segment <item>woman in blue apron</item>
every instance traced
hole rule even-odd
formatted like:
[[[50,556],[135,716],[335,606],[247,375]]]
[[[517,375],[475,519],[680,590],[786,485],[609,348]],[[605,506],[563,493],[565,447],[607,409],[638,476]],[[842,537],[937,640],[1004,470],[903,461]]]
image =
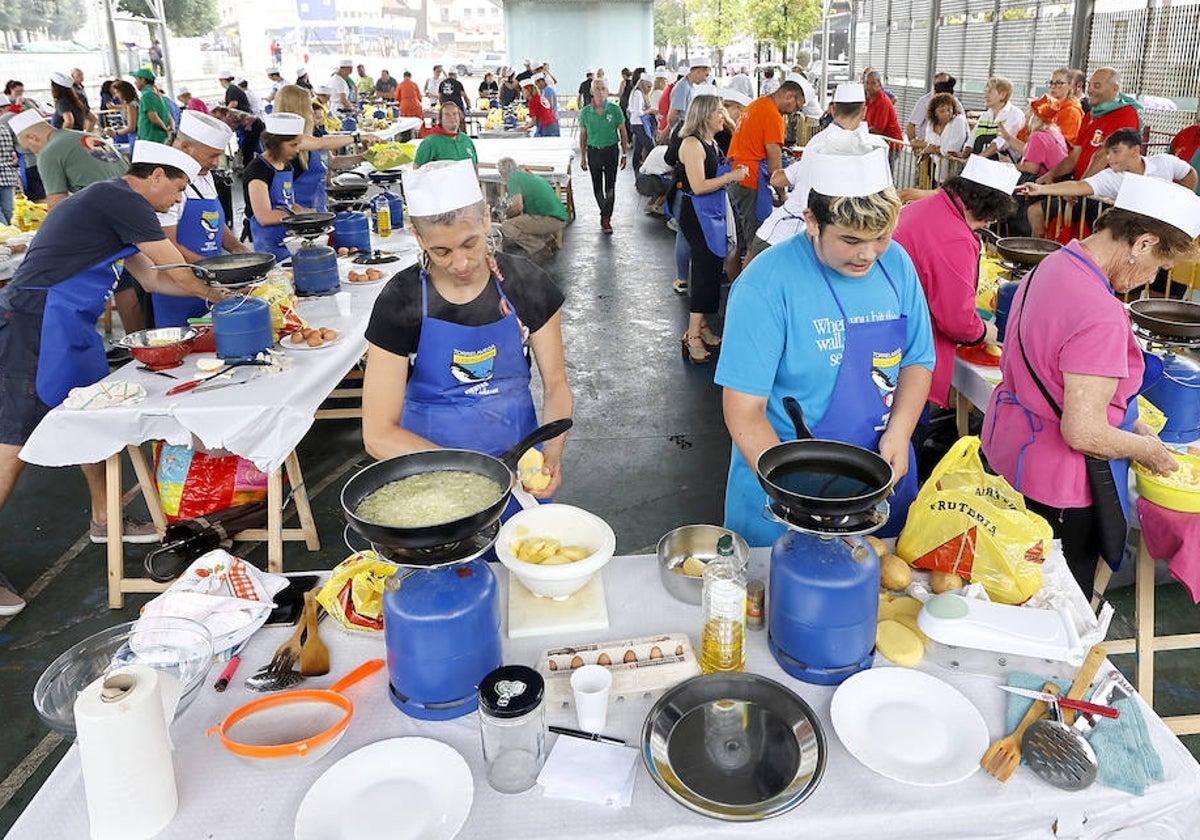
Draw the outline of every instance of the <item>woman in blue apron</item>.
[[[928,309],[911,261],[889,238],[900,210],[884,151],[852,141],[840,154],[821,154],[805,214],[806,233],[776,245],[755,259],[742,273],[730,294],[722,352],[715,379],[724,389],[725,420],[734,442],[726,490],[725,525],[756,545],[770,545],[785,531],[782,525],[764,518],[765,495],[752,468],[763,451],[796,435],[781,402],[787,395],[798,399],[815,437],[846,442],[879,452],[896,473],[888,523],[879,533],[892,537],[900,531],[917,488],[910,437],[927,397],[934,360]]]
[[[680,132],[679,162],[675,166],[674,189],[682,192],[683,198],[680,204],[679,226],[690,248],[689,320],[688,328],[681,341],[682,359],[693,364],[703,364],[711,361],[713,349],[720,345],[721,339],[709,326],[707,316],[718,312],[724,258],[728,252],[725,187],[747,175],[748,171],[743,165],[732,171],[722,162],[713,135],[724,126],[725,113],[720,96],[703,94],[692,98]]]
[[[262,135],[263,150],[243,171],[245,190],[245,204],[255,251],[274,254],[278,262],[290,258],[290,252],[282,242],[288,233],[280,222],[289,215],[311,210],[295,199],[296,168],[294,162],[299,154],[305,119],[297,115],[272,113],[265,118],[266,128]]]
[[[1126,175],[1113,209],[1101,216],[1087,239],[1072,242],[1047,258],[1026,278],[1012,305],[1001,366],[1003,379],[994,392],[985,415],[981,441],[990,466],[1025,496],[1029,507],[1049,520],[1073,575],[1085,593],[1101,596],[1107,570],[1118,568],[1124,552],[1129,512],[1128,474],[1130,459],[1162,473],[1177,468],[1173,454],[1137,416],[1136,394],[1145,386],[1143,354],[1131,331],[1124,305],[1113,293],[1124,294],[1152,280],[1159,269],[1197,258],[1193,238],[1200,234],[1200,197],[1183,187],[1143,176]]]
[[[422,263],[394,276],[376,302],[368,328],[369,362],[364,388],[363,435],[367,451],[379,459],[436,447],[471,449],[498,457],[539,425],[530,387],[530,350],[536,361],[544,392],[542,423],[572,415],[572,400],[563,362],[560,310],[563,298],[548,275],[531,263],[492,252],[481,189],[470,161],[434,162],[408,176],[405,187],[413,228],[424,253]],[[526,482],[531,494],[547,500],[561,483],[562,436],[545,443],[542,481]]]

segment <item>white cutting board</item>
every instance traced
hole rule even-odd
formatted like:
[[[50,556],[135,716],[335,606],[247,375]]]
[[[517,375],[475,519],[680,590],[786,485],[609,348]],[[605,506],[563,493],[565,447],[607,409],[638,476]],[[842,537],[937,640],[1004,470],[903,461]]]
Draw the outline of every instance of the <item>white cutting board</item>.
[[[609,624],[602,574],[598,573],[587,584],[567,599],[560,601],[533,595],[514,575],[509,575],[508,616],[508,638],[518,638],[607,629]]]

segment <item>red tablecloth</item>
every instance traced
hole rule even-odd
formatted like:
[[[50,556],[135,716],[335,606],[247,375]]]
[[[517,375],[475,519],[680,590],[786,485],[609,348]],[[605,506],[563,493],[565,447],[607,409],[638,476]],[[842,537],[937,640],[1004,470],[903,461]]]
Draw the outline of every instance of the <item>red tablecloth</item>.
[[[1146,550],[1154,559],[1167,559],[1170,574],[1186,588],[1195,603],[1200,603],[1200,514],[1180,512],[1166,509],[1141,498],[1137,498],[1137,511]]]

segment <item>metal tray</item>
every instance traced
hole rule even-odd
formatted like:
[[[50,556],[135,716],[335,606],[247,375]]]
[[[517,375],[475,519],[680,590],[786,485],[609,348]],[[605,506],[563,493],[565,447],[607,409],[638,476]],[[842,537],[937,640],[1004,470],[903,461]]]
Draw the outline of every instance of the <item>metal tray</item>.
[[[651,709],[643,726],[642,758],[653,780],[675,801],[696,812],[726,821],[755,821],[783,814],[803,802],[821,781],[827,760],[826,740],[817,716],[801,698],[779,683],[757,675],[742,673],[700,675],[671,688]]]

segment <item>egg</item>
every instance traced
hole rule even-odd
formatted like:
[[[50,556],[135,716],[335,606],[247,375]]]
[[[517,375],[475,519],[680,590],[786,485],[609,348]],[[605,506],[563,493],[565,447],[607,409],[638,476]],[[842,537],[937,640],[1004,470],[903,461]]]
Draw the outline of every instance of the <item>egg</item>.
[[[631,649],[626,651],[626,652],[622,660],[626,663],[634,663],[638,661],[636,653]]]
[[[575,669],[583,666],[584,664],[582,657],[578,655],[573,657],[570,663],[570,668]]]
[[[597,664],[603,666],[610,666],[612,663],[611,657],[606,653],[601,653],[597,660]]]
[[[290,334],[290,342],[294,344],[300,344],[305,341],[305,337],[302,331],[297,331]]]
[[[319,332],[313,331],[311,335],[306,339],[309,347],[320,347],[324,342]]]
[[[557,663],[552,659],[548,661],[548,670],[553,671],[557,671],[558,667]]]
[[[338,333],[334,330],[330,328],[320,328],[320,336],[326,341],[333,341],[338,337]]]
[[[650,660],[661,659],[665,657],[660,647],[654,646],[651,650],[649,656]]]

